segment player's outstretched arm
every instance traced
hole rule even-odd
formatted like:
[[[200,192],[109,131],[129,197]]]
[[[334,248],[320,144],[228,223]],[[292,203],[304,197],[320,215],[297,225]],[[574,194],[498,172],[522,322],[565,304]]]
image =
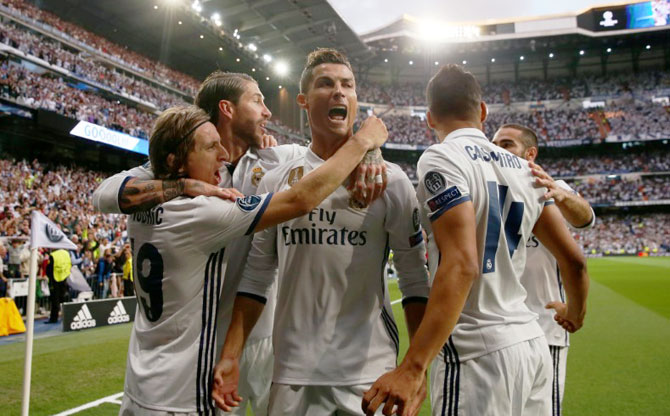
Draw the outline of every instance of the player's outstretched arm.
[[[567,296],[567,306],[558,301],[552,302],[546,307],[555,309],[557,313],[555,319],[563,328],[570,332],[575,332],[582,327],[586,311],[586,302],[589,285],[586,260],[581,250],[570,234],[564,223],[561,213],[553,204],[545,207],[532,232],[547,248],[556,259],[562,276]]]
[[[93,195],[93,204],[96,209],[104,213],[121,213],[130,214],[147,210],[182,195],[194,197],[202,195],[207,196],[216,196],[224,199],[233,200],[244,195],[233,189],[224,189],[198,180],[187,178],[172,180],[164,180],[154,179],[152,171],[144,167],[138,167],[120,173],[106,179],[99,185]]]
[[[548,191],[544,194],[544,199],[553,199],[564,218],[575,228],[583,228],[591,224],[594,218],[594,214],[590,205],[585,199],[575,192],[564,188],[557,183],[541,166],[529,161],[529,166],[533,175],[536,176],[536,184],[543,187],[546,187]]]
[[[214,369],[213,379],[212,396],[217,406],[221,409],[228,412],[238,405],[242,399],[238,393],[239,369],[239,361],[245,342],[263,310],[264,303],[251,297],[238,295],[235,300],[231,321],[219,361]]]
[[[321,166],[308,174],[289,189],[278,193],[273,196],[256,227],[254,232],[307,214],[340,186],[359,163],[367,151],[378,148],[386,141],[388,134],[385,126],[381,120],[372,116],[365,120],[359,131],[340,147],[340,149]]]
[[[474,207],[471,200],[452,207],[432,223],[434,237],[440,253],[441,259],[436,272],[425,313],[417,331],[411,341],[409,350],[398,368],[382,376],[373,385],[364,395],[362,409],[368,415],[372,415],[385,402],[383,414],[390,415],[394,405],[398,406],[397,413],[402,416],[414,415],[419,404],[415,399],[419,394],[427,368],[444,344],[455,327],[472,285],[479,273],[476,239],[476,227]]]

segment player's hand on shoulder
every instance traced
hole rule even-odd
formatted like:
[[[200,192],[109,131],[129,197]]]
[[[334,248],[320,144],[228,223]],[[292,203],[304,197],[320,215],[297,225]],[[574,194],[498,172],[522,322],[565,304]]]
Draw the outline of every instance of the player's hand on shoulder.
[[[261,141],[260,149],[264,149],[278,146],[278,143],[274,136],[268,134],[264,134],[262,138],[262,143]]]
[[[204,196],[214,196],[226,200],[234,201],[238,198],[242,198],[245,196],[240,192],[233,188],[221,188],[218,186],[194,179],[189,178],[185,180],[184,190],[184,194],[191,197]]]
[[[382,195],[386,188],[388,181],[386,164],[379,149],[376,149],[368,152],[356,169],[350,175],[347,189],[351,192],[354,199],[360,207],[366,207]]]
[[[242,400],[238,393],[239,371],[239,361],[234,359],[222,358],[216,365],[214,369],[212,393],[212,397],[218,407],[227,412],[232,411],[234,407],[237,407]]]
[[[553,199],[557,202],[561,202],[565,198],[566,190],[560,187],[550,175],[539,165],[533,162],[529,162],[529,166],[532,174],[536,177],[535,184],[539,187],[544,187],[549,190],[544,195],[545,200]]]
[[[373,115],[364,120],[359,129],[353,137],[358,140],[362,140],[365,143],[368,150],[372,150],[381,147],[386,141],[388,137],[388,132],[386,127],[382,120]]]
[[[551,301],[544,307],[547,309],[554,309],[556,313],[554,317],[555,321],[568,332],[573,333],[579,330],[583,325],[584,315],[578,316],[570,311],[568,307],[565,303],[558,301]]]

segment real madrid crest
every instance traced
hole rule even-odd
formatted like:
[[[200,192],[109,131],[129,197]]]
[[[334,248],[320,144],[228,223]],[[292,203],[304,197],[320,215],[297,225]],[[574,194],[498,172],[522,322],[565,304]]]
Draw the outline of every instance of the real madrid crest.
[[[298,166],[300,167],[293,168],[289,173],[287,185],[292,186],[300,180],[303,176],[304,172],[304,167],[302,166]]]
[[[259,167],[255,167],[252,171],[252,176],[251,180],[253,186],[257,187],[264,175],[263,169]]]

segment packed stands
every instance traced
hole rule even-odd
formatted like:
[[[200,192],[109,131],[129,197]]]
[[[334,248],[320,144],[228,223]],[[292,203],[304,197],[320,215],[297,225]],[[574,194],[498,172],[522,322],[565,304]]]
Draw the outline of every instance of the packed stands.
[[[600,216],[592,229],[582,230],[575,233],[575,237],[587,255],[596,255],[653,253],[664,254],[670,253],[670,214],[664,213],[655,213],[642,215],[620,214],[611,214]]]

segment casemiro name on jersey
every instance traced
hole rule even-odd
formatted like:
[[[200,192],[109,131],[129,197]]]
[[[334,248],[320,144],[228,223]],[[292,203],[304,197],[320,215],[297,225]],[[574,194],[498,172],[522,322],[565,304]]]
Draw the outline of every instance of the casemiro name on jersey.
[[[465,145],[464,149],[471,159],[475,161],[479,159],[488,162],[497,162],[501,167],[521,169],[522,167],[519,158],[515,155],[506,152],[496,151],[487,151],[476,145]]]
[[[289,225],[282,226],[281,231],[285,246],[300,244],[315,245],[342,245],[361,246],[367,244],[367,231],[350,230],[345,227],[337,228],[333,226],[336,219],[337,212],[333,210],[328,210],[321,208],[317,208],[309,213],[306,217],[311,223],[311,227],[294,228]]]

